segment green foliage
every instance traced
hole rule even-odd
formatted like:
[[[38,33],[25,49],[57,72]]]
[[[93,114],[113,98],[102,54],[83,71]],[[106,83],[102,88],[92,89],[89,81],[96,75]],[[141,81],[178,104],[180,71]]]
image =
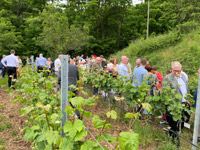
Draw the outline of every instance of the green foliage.
[[[118,59],[120,59],[120,57],[124,55],[129,57],[132,58],[144,57],[144,56],[149,54],[152,53],[156,53],[158,50],[169,47],[178,43],[181,39],[181,35],[180,33],[176,31],[172,31],[167,34],[160,35],[158,36],[148,38],[150,39],[145,40],[141,39],[142,40],[138,40],[133,43],[129,45],[130,46],[124,49],[124,50],[117,53],[116,56],[115,55],[111,55],[111,57],[115,57],[117,56]],[[133,65],[134,66],[135,61],[131,59],[130,61]]]
[[[132,4],[132,0],[111,0],[107,1],[101,0],[67,0],[65,4],[60,4],[61,0],[44,0],[40,1],[36,0],[1,0],[0,5],[0,51],[0,55],[4,54],[8,54],[11,48],[16,49],[18,55],[27,55],[43,53],[54,58],[54,52],[59,53],[69,53],[75,55],[83,53],[87,55],[95,54],[99,55],[103,53],[106,57],[114,53],[129,45],[130,41],[146,37],[147,7],[147,1],[141,4],[134,6]],[[164,33],[173,29],[178,25],[178,27],[182,33],[191,30],[196,29],[200,17],[199,8],[200,4],[198,0],[191,1],[185,0],[178,1],[170,0],[151,0],[150,13],[150,36],[153,36]]]
[[[54,7],[54,5],[49,5],[41,14],[43,29],[43,30],[38,39],[39,44],[44,47],[49,49],[48,52],[49,55],[53,56],[56,54],[61,54],[59,53],[67,54],[69,50],[76,50],[81,48],[81,46],[90,38],[87,36],[87,32],[88,32],[86,27],[83,27],[82,30],[72,25],[70,27],[68,24],[68,19],[66,15],[65,11],[62,11],[57,8]]]
[[[100,74],[96,73],[91,73],[88,77],[88,81],[86,82],[89,82],[98,87],[102,90],[108,93],[113,89],[113,90],[117,89],[116,92],[118,94],[123,94],[125,97],[121,100],[126,99],[126,103],[130,108],[136,106],[136,103],[139,107],[142,106],[144,110],[145,109],[150,113],[157,114],[159,115],[166,111],[166,107],[168,111],[169,110],[175,121],[180,120],[181,120],[182,116],[182,111],[184,110],[188,112],[190,115],[191,111],[183,105],[181,103],[182,96],[180,94],[176,94],[176,91],[169,86],[168,85],[167,87],[168,83],[163,81],[163,88],[157,91],[160,95],[151,96],[149,92],[150,92],[150,84],[149,86],[147,82],[147,78],[143,80],[142,84],[136,87],[131,84],[133,84],[131,79],[125,81],[124,83],[123,77],[119,77],[115,78],[110,74],[105,72]],[[104,125],[106,121],[105,120],[101,120],[98,116],[96,118],[96,116],[92,119],[93,123],[96,128],[100,128]],[[124,118],[138,119],[139,114],[141,113],[126,113]],[[108,118],[111,117],[112,119],[116,119],[116,111],[115,113],[112,109],[106,114]],[[191,98],[187,95],[187,100],[192,102]],[[121,98],[116,98],[115,97],[116,100]],[[116,84],[119,83],[118,85]],[[120,91],[121,93],[118,92]],[[131,122],[130,125],[132,124]]]
[[[10,19],[4,17],[0,17],[0,55],[6,54],[9,53],[11,48],[12,48],[16,49],[21,47],[22,45],[20,39],[21,41],[21,36],[19,32],[17,32],[15,26],[12,25],[11,20],[8,20]]]
[[[119,147],[120,149],[133,150],[137,150],[139,147],[139,141],[136,140],[140,137],[139,136],[137,133],[135,133],[131,132],[133,133],[127,132],[121,132],[120,135],[119,143]]]
[[[107,118],[111,118],[115,120],[117,119],[117,115],[116,111],[112,110],[106,113],[107,117]]]
[[[13,101],[17,102],[24,103],[24,107],[20,111],[20,115],[27,115],[27,125],[24,129],[24,139],[33,143],[33,147],[40,150],[55,149],[62,149],[60,150],[69,149],[73,150],[78,149],[101,149],[101,146],[95,141],[105,141],[111,143],[117,142],[120,146],[124,146],[122,141],[124,137],[118,138],[108,134],[104,134],[104,129],[109,130],[112,125],[108,122],[108,118],[117,119],[117,113],[113,110],[107,112],[106,120],[100,119],[100,117],[91,113],[91,112],[84,110],[84,106],[94,106],[95,102],[95,99],[91,97],[87,99],[80,97],[74,97],[73,99],[71,94],[69,94],[69,100],[76,108],[75,110],[69,106],[66,107],[65,111],[67,111],[69,118],[74,115],[77,108],[80,112],[81,116],[92,117],[92,124],[95,129],[102,131],[96,137],[93,141],[89,140],[86,140],[91,133],[89,131],[86,127],[84,121],[80,120],[76,120],[72,121],[68,120],[62,128],[60,126],[62,115],[59,108],[60,105],[57,100],[56,91],[54,85],[56,82],[55,78],[50,76],[46,77],[44,76],[45,72],[39,73],[32,71],[29,67],[24,67],[21,73],[21,78],[17,82],[16,87],[19,87],[15,91],[18,95],[16,100]],[[128,147],[132,145],[137,146],[138,140],[137,136],[134,139],[132,134],[128,135],[133,139],[129,141],[124,145]],[[60,134],[61,130],[63,130],[65,134],[63,137]],[[77,89],[82,90],[82,86]],[[104,150],[108,149],[103,146]],[[128,134],[129,132],[125,133]]]

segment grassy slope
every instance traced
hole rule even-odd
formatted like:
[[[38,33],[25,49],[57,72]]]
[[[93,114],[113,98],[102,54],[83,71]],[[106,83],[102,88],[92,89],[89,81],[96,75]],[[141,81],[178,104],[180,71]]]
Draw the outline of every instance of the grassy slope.
[[[182,40],[176,44],[168,47],[149,52],[146,52],[144,55],[138,56],[137,52],[135,49],[134,45],[142,41],[139,40],[134,43],[130,44],[129,47],[128,47],[121,51],[111,56],[112,58],[116,56],[119,60],[121,56],[125,55],[129,57],[132,67],[135,66],[135,60],[139,57],[144,57],[148,58],[150,65],[155,65],[159,68],[157,69],[163,72],[164,73],[167,69],[171,69],[170,68],[171,61],[177,60],[181,62],[183,66],[184,71],[189,74],[196,72],[197,67],[199,67],[197,58],[200,57],[200,30],[196,30],[192,32],[191,33],[182,35]],[[156,37],[152,37],[154,38],[150,38],[147,40],[152,41],[157,40]]]
[[[189,75],[189,80],[190,90],[193,95],[193,93],[197,86],[198,77],[197,76],[197,71],[200,66],[200,62],[199,64],[198,61],[200,57],[200,29],[192,32],[188,34],[183,34],[181,40],[175,44],[170,45],[164,48],[153,50],[150,52],[146,52],[143,54],[138,54],[138,48],[142,48],[141,44],[142,44],[143,41],[143,47],[145,47],[145,45],[144,40],[139,40],[134,43],[130,44],[129,47],[128,47],[121,51],[115,54],[110,56],[110,58],[118,58],[120,61],[120,57],[124,55],[128,56],[129,59],[131,64],[132,68],[134,68],[136,59],[140,57],[146,57],[149,61],[150,65],[155,65],[157,66],[157,70],[161,72],[162,72],[164,76],[167,69],[168,71],[171,67],[171,62],[176,60],[181,62],[183,66],[183,70]],[[162,35],[161,36],[150,38],[148,40],[149,42],[154,41],[159,41],[159,38],[163,38]],[[142,43],[140,44],[137,43]]]
[[[130,46],[121,51],[109,57],[112,58],[118,58],[120,61],[120,57],[124,55],[128,56],[131,64],[132,68],[134,68],[136,59],[140,57],[146,57],[149,61],[150,65],[156,65],[158,70],[159,71],[163,73],[164,76],[166,71],[167,70],[171,68],[171,62],[176,60],[181,62],[183,66],[183,70],[188,74],[189,78],[189,85],[191,94],[193,94],[195,89],[196,89],[198,81],[198,78],[197,71],[200,66],[199,62],[198,61],[200,57],[200,29],[187,34],[183,34],[182,37],[181,41],[177,42],[176,44],[170,45],[164,48],[158,49],[154,51],[149,52],[145,52],[144,55],[138,54],[138,50],[136,45],[140,45],[139,48],[142,45],[138,44],[143,42],[143,40],[136,41],[136,42],[129,45]],[[153,148],[153,149],[166,150],[172,150],[177,149],[167,140],[166,139],[166,135],[159,131],[161,130],[156,130],[155,135],[152,135],[152,131],[155,130],[153,126],[149,127],[151,128],[144,128],[142,129],[147,131],[144,134],[141,127],[140,127],[135,131],[140,134],[141,139],[140,140],[140,144],[145,146],[144,147],[151,143]],[[190,120],[191,127],[190,131],[189,129],[184,129],[182,133],[182,136],[189,140],[192,138],[194,117],[193,113],[192,116]],[[191,145],[182,140],[181,141],[181,149],[185,150],[187,149],[191,149]],[[155,141],[153,141],[157,139],[164,139],[161,143],[157,145]],[[149,38],[150,41],[157,40],[160,38],[158,37],[154,37],[156,38]],[[147,136],[151,134],[151,137]]]

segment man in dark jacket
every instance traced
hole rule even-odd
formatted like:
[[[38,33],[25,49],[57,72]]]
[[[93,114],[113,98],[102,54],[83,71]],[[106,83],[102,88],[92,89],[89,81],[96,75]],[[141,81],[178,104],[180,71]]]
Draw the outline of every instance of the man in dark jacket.
[[[76,89],[71,87],[70,86],[72,85],[76,87],[77,86],[77,82],[79,79],[79,74],[78,67],[76,65],[70,64],[70,62],[69,60],[68,67],[68,90],[74,93],[75,95],[76,93]],[[59,71],[58,82],[61,86],[61,71]],[[75,112],[79,119],[81,119],[80,113],[78,109],[76,109]],[[73,106],[71,102],[68,103],[70,104],[72,108],[75,108],[75,106]]]
[[[190,103],[190,102],[186,100],[187,94],[189,94],[189,90],[188,83],[185,77],[181,75],[182,68],[181,64],[177,61],[173,62],[172,63],[172,73],[166,76],[163,81],[163,87],[168,86],[173,89],[175,89],[175,94],[180,94],[182,99],[177,99],[177,101],[178,101],[190,109],[191,104]],[[177,144],[179,147],[179,139],[177,135],[179,130],[179,121],[174,121],[172,116],[168,110],[166,113],[166,118],[169,123],[169,125],[171,128],[169,132],[170,136],[172,136],[174,142],[175,139],[177,139]],[[185,110],[182,114],[182,121],[181,129],[183,128],[183,124],[184,122],[188,122],[190,118],[190,116]],[[184,116],[185,114],[185,118]]]
[[[101,64],[104,70],[107,66],[107,63],[104,59],[103,55],[100,56],[101,60]]]
[[[68,63],[68,90],[74,92],[75,94],[76,90],[74,88],[70,88],[71,85],[77,86],[77,82],[79,79],[79,74],[78,67],[75,65]],[[58,78],[60,84],[61,82],[61,71],[59,71],[59,75]]]

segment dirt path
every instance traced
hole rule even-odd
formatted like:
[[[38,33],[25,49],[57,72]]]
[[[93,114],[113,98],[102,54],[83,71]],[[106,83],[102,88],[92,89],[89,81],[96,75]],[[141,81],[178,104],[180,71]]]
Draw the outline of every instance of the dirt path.
[[[13,104],[12,100],[13,99],[8,96],[8,91],[7,93],[4,89],[0,89],[0,150],[31,150],[31,144],[23,140],[23,125],[25,121],[25,118],[20,116],[18,111],[22,106],[21,104],[17,103],[18,104]]]

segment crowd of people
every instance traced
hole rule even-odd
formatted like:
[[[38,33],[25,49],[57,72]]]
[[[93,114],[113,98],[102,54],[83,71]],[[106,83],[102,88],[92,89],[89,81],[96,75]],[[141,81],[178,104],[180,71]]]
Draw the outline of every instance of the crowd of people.
[[[168,86],[176,90],[176,94],[180,94],[182,97],[181,103],[190,107],[191,103],[186,100],[186,95],[189,94],[188,81],[188,77],[186,73],[182,69],[182,65],[177,61],[172,62],[172,66],[171,70],[167,70],[166,73],[167,74],[164,78],[161,72],[158,72],[156,66],[150,65],[146,58],[138,58],[135,63],[135,66],[131,67],[129,60],[127,56],[122,56],[119,64],[117,58],[112,58],[107,62],[103,55],[100,56],[92,55],[90,59],[88,56],[84,58],[83,54],[72,59],[68,54],[69,60],[69,85],[76,85],[79,78],[79,74],[78,69],[80,66],[84,71],[87,67],[90,73],[97,72],[101,73],[103,70],[108,73],[111,73],[114,77],[118,76],[122,76],[123,79],[126,83],[126,80],[131,79],[132,81],[132,85],[136,87],[141,85],[145,80],[150,86],[150,95],[154,96],[157,89],[162,89],[163,86]],[[17,79],[17,76],[20,75],[18,69],[22,64],[22,62],[19,56],[15,56],[15,51],[11,49],[11,55],[3,56],[1,61],[2,71],[1,73],[3,78],[7,69],[8,76],[8,86],[14,88],[14,82],[12,82],[12,78]],[[38,58],[36,56],[35,64],[37,67],[37,71],[39,74],[42,70],[47,69],[51,72],[56,74],[55,75],[61,82],[61,55],[58,55],[58,58],[53,61],[52,62],[51,58],[46,59],[41,53]],[[171,128],[169,133],[173,138],[178,137],[171,130],[178,132],[179,130],[179,126],[178,121],[174,121],[173,118],[167,109],[165,115],[167,122]],[[186,112],[183,113],[188,117],[183,121],[187,122],[189,121],[190,115]],[[94,86],[94,94],[98,94],[98,88]],[[27,62],[27,64],[31,64],[31,60],[32,56]],[[167,81],[167,84],[163,84],[163,81]],[[76,92],[72,89],[68,89],[74,92]]]

